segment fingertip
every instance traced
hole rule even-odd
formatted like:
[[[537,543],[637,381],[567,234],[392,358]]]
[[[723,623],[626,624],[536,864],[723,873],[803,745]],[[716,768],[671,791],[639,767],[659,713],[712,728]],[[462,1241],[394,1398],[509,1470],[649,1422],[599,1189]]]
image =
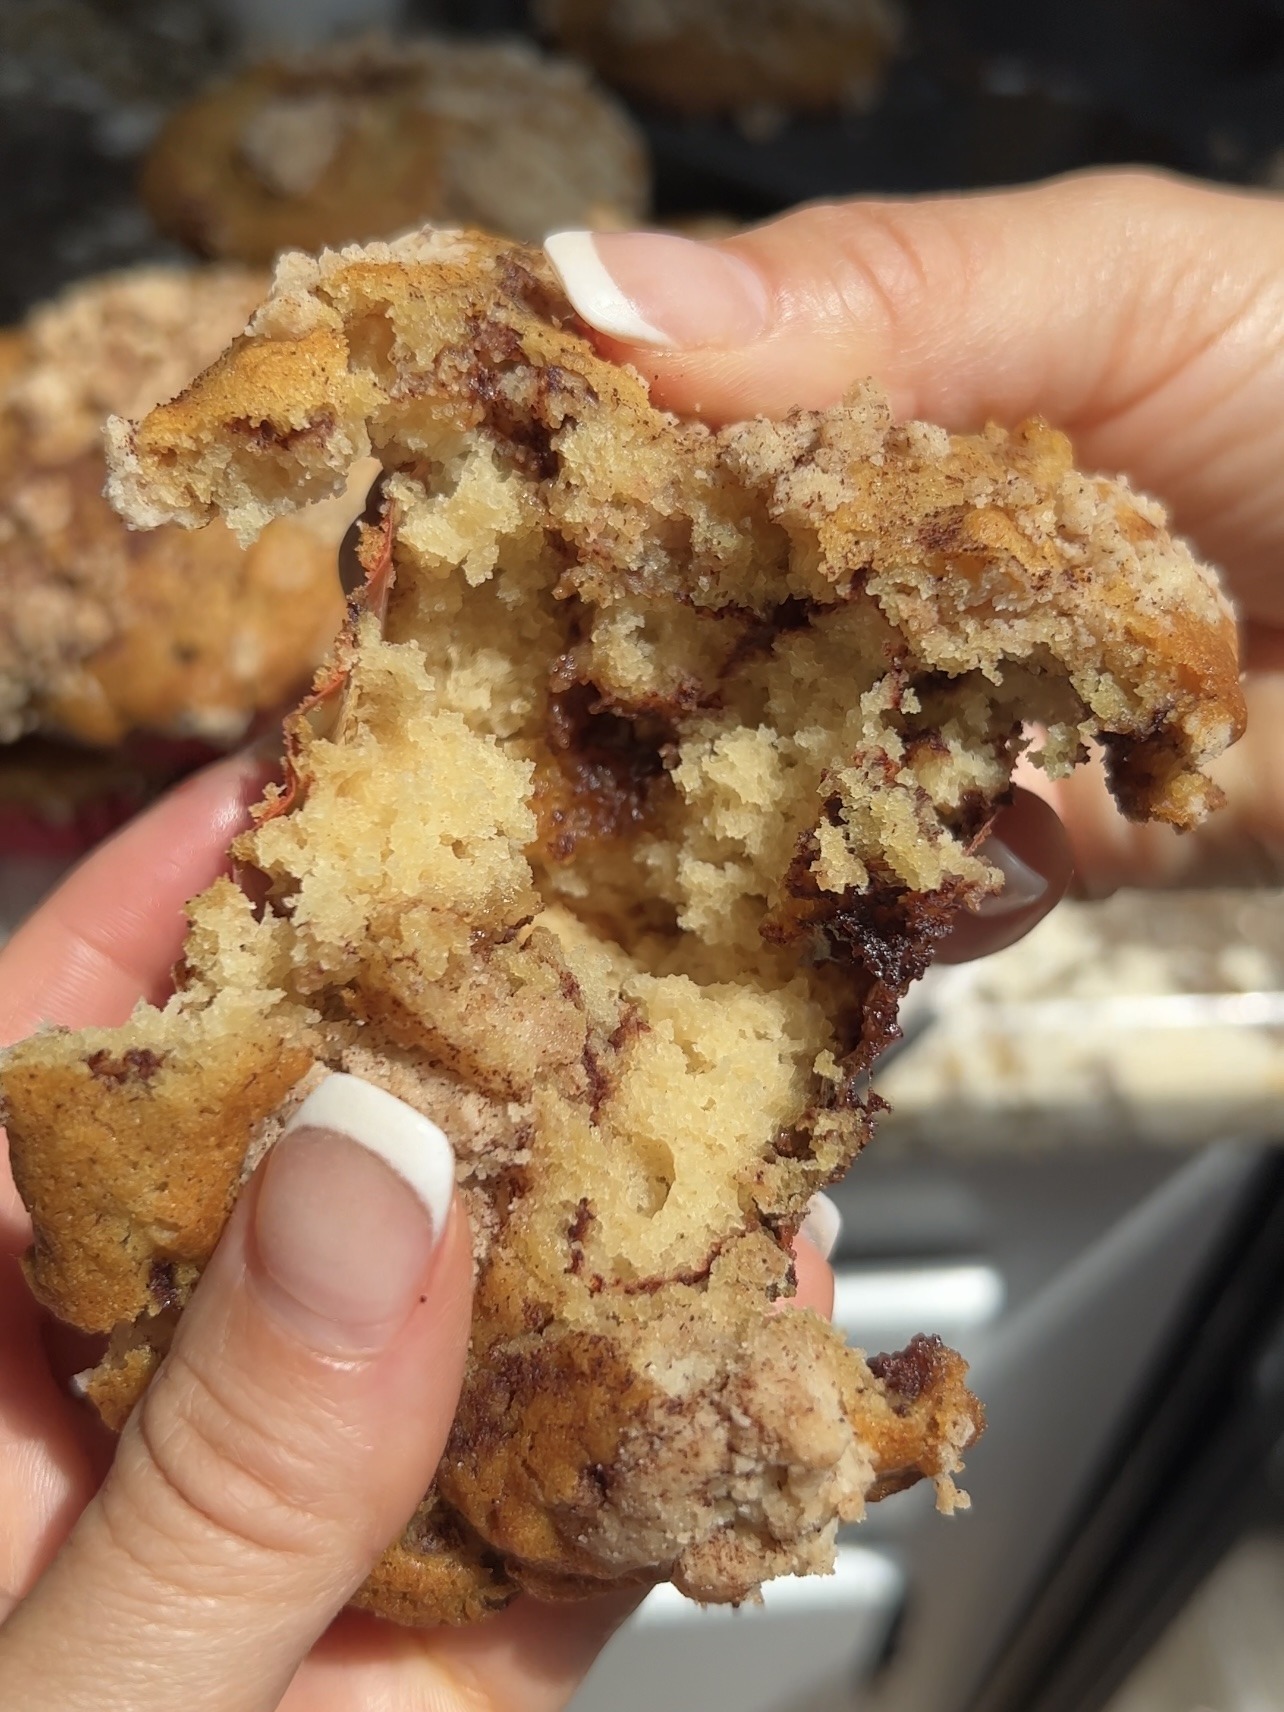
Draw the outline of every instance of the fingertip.
[[[669,233],[647,232],[607,233],[561,232],[546,240],[545,251],[577,313],[599,334],[622,346],[686,352],[735,348],[755,341],[769,325],[772,306],[767,284],[749,260],[723,244],[703,242]]]
[[[436,1124],[383,1089],[352,1075],[330,1074],[306,1098],[258,1170],[247,1272],[257,1302],[281,1326],[308,1346],[348,1356],[388,1344],[425,1301],[425,1281],[444,1239],[454,1206],[455,1160],[449,1141]]]
[[[279,776],[279,762],[262,743],[215,761],[186,777],[81,859],[59,891],[70,894],[82,887],[107,885],[110,877],[138,872],[155,861],[179,883],[189,884],[189,897],[225,869],[231,841],[253,824],[251,809],[261,800],[267,785]]]
[[[977,853],[994,864],[1004,876],[1004,887],[975,912],[963,914],[938,950],[937,961],[949,964],[965,962],[999,951],[1021,939],[1056,906],[1070,886],[1074,869],[1070,839],[1051,805],[1032,792],[1017,787],[1011,802],[998,813],[988,839]]]
[[[832,1256],[840,1239],[843,1222],[841,1212],[836,1202],[824,1192],[818,1192],[811,1197],[800,1233],[820,1254],[827,1262]]]
[[[828,1319],[832,1317],[834,1298],[834,1274],[828,1262],[817,1247],[804,1235],[799,1235],[794,1244],[794,1259],[797,1290],[786,1306],[808,1308]]]
[[[645,317],[633,293],[611,271],[595,234],[579,230],[553,233],[546,238],[544,248],[576,312],[596,333],[626,346],[633,344],[662,347],[673,345],[674,336]],[[629,250],[628,239],[645,236],[637,234],[620,234],[626,256]],[[644,279],[642,297],[647,295],[649,282]]]
[[[252,824],[251,810],[260,802],[267,787],[281,778],[281,741],[279,732],[271,731],[250,746],[213,763],[185,779],[143,815],[154,814],[158,820],[175,817],[181,804],[186,818],[196,809],[200,826],[209,828],[211,838],[226,831],[228,840]]]
[[[641,372],[657,405],[719,424],[763,414],[777,417],[796,407],[819,408],[838,402],[854,383],[880,368],[887,353],[885,301],[863,268],[852,262],[852,243],[841,239],[859,219],[860,204],[809,207],[727,237],[703,240],[659,232],[553,234],[545,248],[577,312],[588,324],[604,354]]]

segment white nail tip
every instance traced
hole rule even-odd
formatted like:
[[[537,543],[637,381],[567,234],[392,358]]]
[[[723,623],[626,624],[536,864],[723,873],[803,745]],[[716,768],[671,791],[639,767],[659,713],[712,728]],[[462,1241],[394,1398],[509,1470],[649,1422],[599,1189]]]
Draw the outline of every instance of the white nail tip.
[[[455,1158],[450,1143],[439,1127],[401,1100],[359,1077],[335,1072],[308,1095],[285,1129],[286,1134],[301,1128],[319,1128],[341,1133],[381,1159],[406,1182],[423,1204],[437,1233],[444,1229],[452,1201],[455,1182]]]
[[[830,1197],[822,1193],[817,1193],[811,1197],[800,1232],[819,1252],[824,1259],[829,1259],[837,1244],[842,1229],[842,1218],[838,1206]]]
[[[999,870],[1003,878],[1003,890],[982,902],[982,913],[1008,913],[1035,903],[1046,894],[1048,887],[1046,879],[997,838],[984,844],[979,854]]]
[[[585,231],[565,231],[549,235],[544,242],[545,251],[576,311],[593,327],[610,337],[629,342],[664,347],[672,344],[670,338],[641,315],[634,304],[622,292],[602,261],[592,233]]]

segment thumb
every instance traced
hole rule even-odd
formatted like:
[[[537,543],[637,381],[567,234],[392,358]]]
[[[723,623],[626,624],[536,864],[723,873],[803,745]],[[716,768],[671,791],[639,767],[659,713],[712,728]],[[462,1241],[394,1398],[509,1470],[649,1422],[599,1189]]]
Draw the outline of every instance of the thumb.
[[[9,1712],[127,1706],[131,1712],[254,1712],[276,1706],[301,1660],[409,1517],[430,1483],[455,1411],[469,1327],[471,1260],[466,1220],[453,1204],[453,1155],[437,1127],[393,1097],[351,1076],[331,1076],[307,1099],[242,1196],[155,1380],[125,1427],[111,1473],[52,1566],[0,1632],[0,1699]]]
[[[1258,583],[1273,585],[1284,534],[1277,472],[1284,467],[1284,200],[1138,173],[1092,173],[1012,192],[899,202],[870,200],[811,207],[712,245],[659,234],[558,234],[547,247],[577,310],[650,380],[657,404],[719,422],[829,405],[871,374],[888,390],[894,412],[961,430],[1040,413],[1075,435],[1082,460],[1095,467],[1120,468],[1171,502],[1179,526],[1196,534],[1204,551]],[[1268,594],[1284,620],[1284,589]]]

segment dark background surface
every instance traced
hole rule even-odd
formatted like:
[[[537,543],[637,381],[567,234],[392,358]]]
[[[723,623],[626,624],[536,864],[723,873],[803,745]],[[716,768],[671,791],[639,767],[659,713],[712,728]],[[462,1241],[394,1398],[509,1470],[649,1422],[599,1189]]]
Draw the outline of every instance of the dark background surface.
[[[874,110],[827,120],[795,120],[766,141],[751,143],[731,124],[679,121],[639,111],[656,152],[658,213],[716,210],[754,218],[810,198],[865,192],[905,193],[1014,183],[1097,164],[1147,164],[1234,182],[1262,181],[1284,143],[1284,0],[1085,0],[1039,5],[1036,0],[907,0],[908,30]],[[512,0],[445,0],[437,15],[458,28],[519,23],[527,8]]]
[[[1084,0],[1048,5],[1016,0],[906,0],[907,38],[872,111],[822,119],[782,119],[769,135],[752,141],[733,122],[685,120],[635,107],[655,153],[656,218],[699,212],[754,219],[809,198],[865,192],[907,193],[1013,183],[1098,164],[1141,163],[1238,183],[1284,185],[1284,0]],[[167,108],[233,61],[232,50],[198,0],[0,0],[0,320],[10,320],[72,277],[174,252],[153,235],[132,193],[137,158]],[[525,27],[528,8],[518,0],[411,0],[410,25],[479,31]]]

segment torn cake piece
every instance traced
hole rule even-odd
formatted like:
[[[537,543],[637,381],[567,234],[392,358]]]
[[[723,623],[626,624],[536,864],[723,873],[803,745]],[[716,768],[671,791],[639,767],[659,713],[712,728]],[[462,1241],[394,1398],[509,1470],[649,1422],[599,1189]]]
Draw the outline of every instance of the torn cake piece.
[[[291,726],[288,776],[237,849],[265,902],[222,880],[196,901],[175,998],[118,1029],[44,1033],[10,1051],[0,1071],[16,1179],[34,1221],[31,1285],[56,1314],[112,1339],[87,1391],[114,1424],[145,1388],[239,1189],[291,1111],[330,1068],[362,1075],[428,1114],[452,1139],[475,1240],[477,1283],[469,1372],[435,1488],[361,1595],[367,1606],[406,1621],[471,1621],[524,1589],[548,1599],[668,1578],[700,1601],[741,1601],[771,1576],[831,1568],[836,1531],[874,1499],[926,1476],[944,1505],[982,1418],[958,1357],[931,1338],[869,1361],[815,1314],[792,1306],[791,1244],[812,1193],[842,1175],[866,1141],[877,1106],[866,1073],[896,1029],[896,1005],[955,916],[999,887],[983,846],[1029,726],[1041,727],[1043,764],[1064,770],[1099,737],[1124,811],[1189,827],[1214,804],[1203,770],[1243,725],[1232,616],[1211,573],[1165,531],[1163,511],[1119,482],[1076,473],[1066,439],[1039,422],[964,437],[892,418],[873,387],[831,410],[713,430],[656,411],[639,377],[598,357],[539,252],[470,234],[441,232],[283,263],[249,333],[174,402],[112,429],[113,497],[136,525],[226,520],[247,539],[278,515],[341,489],[353,461],[373,451],[386,471],[360,547],[367,581],[331,663]]]

